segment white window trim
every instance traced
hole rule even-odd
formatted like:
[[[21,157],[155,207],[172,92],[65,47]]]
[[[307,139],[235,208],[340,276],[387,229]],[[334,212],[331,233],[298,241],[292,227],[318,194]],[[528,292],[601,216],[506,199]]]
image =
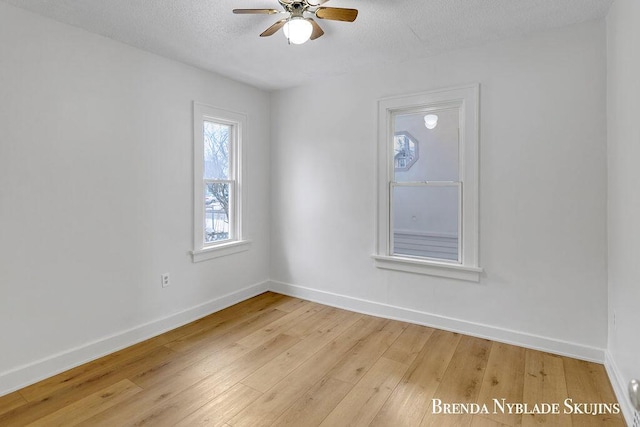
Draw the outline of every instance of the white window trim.
[[[479,265],[479,84],[474,84],[402,96],[381,99],[378,103],[378,172],[377,191],[378,199],[376,221],[376,252],[373,257],[378,268],[479,282],[482,269]],[[453,104],[460,105],[461,116],[460,139],[460,181],[464,187],[463,197],[461,203],[463,207],[460,222],[461,259],[460,263],[392,255],[390,192],[390,184],[394,178],[393,145],[393,137],[394,131],[393,116],[398,113],[442,107]]]
[[[248,250],[252,241],[245,239],[244,218],[244,208],[247,194],[244,176],[245,155],[243,148],[243,139],[246,134],[246,114],[225,110],[193,101],[193,108],[194,186],[194,196],[193,249],[191,253],[193,262],[199,262]],[[232,170],[235,171],[236,181],[232,210],[234,219],[232,223],[234,239],[217,243],[205,244],[204,239],[204,160],[204,134],[203,124],[204,120],[208,120],[232,125],[234,130],[233,144],[231,148],[231,156]]]

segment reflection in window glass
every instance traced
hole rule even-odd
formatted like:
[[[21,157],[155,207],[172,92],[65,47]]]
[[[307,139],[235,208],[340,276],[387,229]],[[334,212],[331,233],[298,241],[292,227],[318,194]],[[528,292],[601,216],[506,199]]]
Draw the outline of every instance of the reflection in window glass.
[[[230,173],[230,143],[231,127],[230,125],[204,121],[204,179],[213,179],[224,180],[229,179]]]
[[[205,187],[205,234],[204,239],[206,243],[229,239],[230,221],[229,209],[230,205],[230,183],[207,183]]]
[[[394,136],[394,154],[395,170],[408,170],[415,163],[418,158],[418,145],[415,139],[407,132],[397,132]]]
[[[459,255],[459,185],[455,183],[442,185],[436,184],[402,185],[394,186],[392,192],[393,223],[392,232],[393,254],[407,256],[448,260],[458,262]]]
[[[459,181],[459,130],[460,114],[457,107],[420,112],[399,114],[394,117],[394,151],[398,149],[397,135],[408,135],[408,139],[415,141],[416,155],[409,168],[398,168],[396,163],[394,181],[401,182],[450,181]],[[436,127],[432,129],[427,129],[424,118],[426,114],[438,114],[438,121]]]

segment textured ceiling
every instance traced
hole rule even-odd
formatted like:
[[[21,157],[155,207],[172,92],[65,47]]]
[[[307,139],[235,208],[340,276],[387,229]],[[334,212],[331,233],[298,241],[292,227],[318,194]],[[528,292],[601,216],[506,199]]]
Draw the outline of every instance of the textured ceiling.
[[[278,89],[309,83],[315,78],[352,72],[384,63],[399,63],[412,59],[426,57],[447,50],[481,44],[491,41],[604,17],[613,0],[332,0],[325,6],[358,8],[360,14],[354,23],[317,20],[326,33],[320,38],[302,45],[288,45],[281,31],[268,38],[257,37],[263,30],[279,19],[281,15],[233,15],[232,8],[279,8],[277,0],[1,0],[8,3],[161,55],[233,78],[266,89]]]

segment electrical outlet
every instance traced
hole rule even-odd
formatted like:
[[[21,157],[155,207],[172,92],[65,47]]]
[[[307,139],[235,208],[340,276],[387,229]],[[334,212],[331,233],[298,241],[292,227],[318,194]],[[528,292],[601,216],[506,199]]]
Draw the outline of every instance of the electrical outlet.
[[[168,287],[170,284],[170,274],[168,273],[166,273],[161,275],[161,283],[163,288]]]

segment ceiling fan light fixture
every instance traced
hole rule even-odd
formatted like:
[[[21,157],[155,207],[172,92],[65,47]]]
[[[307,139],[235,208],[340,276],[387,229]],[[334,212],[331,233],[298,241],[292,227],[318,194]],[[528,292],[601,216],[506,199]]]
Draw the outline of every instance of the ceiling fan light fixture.
[[[285,36],[289,41],[290,43],[297,44],[302,44],[309,40],[313,31],[313,27],[311,23],[306,19],[302,17],[292,17],[284,24],[283,29]]]

